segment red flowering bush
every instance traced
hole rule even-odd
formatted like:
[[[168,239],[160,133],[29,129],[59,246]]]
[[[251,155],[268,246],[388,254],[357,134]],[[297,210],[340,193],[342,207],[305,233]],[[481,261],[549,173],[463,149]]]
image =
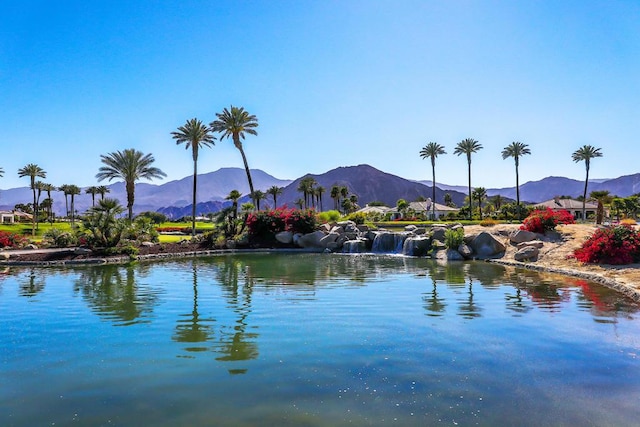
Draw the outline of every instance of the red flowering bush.
[[[281,208],[273,210],[261,211],[249,214],[246,222],[249,232],[249,237],[254,240],[272,240],[276,234],[282,231],[290,231],[296,233],[309,233],[315,230],[317,223],[317,219],[315,211],[311,210],[304,210]]]
[[[599,229],[583,243],[581,247],[575,250],[573,256],[579,261],[583,263],[598,263],[619,265],[624,264],[629,264],[640,260],[640,232],[636,231],[633,227],[626,225],[623,225],[612,228]]]
[[[6,231],[0,231],[0,248],[4,248],[21,247],[27,244],[27,239],[19,234]]]
[[[575,223],[573,216],[566,210],[553,211],[550,207],[545,209],[536,209],[523,221],[523,225],[519,229],[537,233],[542,233],[555,229],[558,224],[571,224]]]

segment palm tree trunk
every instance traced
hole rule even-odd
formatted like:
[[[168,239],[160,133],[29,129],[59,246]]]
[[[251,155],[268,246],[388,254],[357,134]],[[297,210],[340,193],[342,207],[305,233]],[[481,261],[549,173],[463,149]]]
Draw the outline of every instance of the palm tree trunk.
[[[74,201],[74,194],[71,194],[71,224],[72,230],[74,229],[75,221]]]
[[[37,213],[36,215],[37,210],[36,205],[37,204],[36,197],[36,193],[35,186],[36,185],[32,184],[33,194],[33,208],[32,213],[33,211],[32,222],[32,236],[35,236],[35,229],[36,219]]]
[[[254,191],[254,189],[251,176],[250,171],[246,157],[246,156],[243,149],[242,144],[237,134],[233,134],[233,138],[236,148],[240,151],[245,169],[248,181],[250,192],[251,195]]]
[[[435,159],[433,156],[431,160],[432,162],[432,202],[431,200],[432,206],[432,220],[435,220],[435,192],[436,185],[435,180]]]
[[[518,220],[521,221],[522,219],[521,211],[520,206],[519,184],[519,178],[518,165],[516,162],[516,194],[517,210]]]
[[[586,197],[588,184],[589,170],[589,164],[587,160],[586,165],[586,176],[584,190],[583,194],[582,209],[582,220],[586,222]]]
[[[192,206],[192,237],[195,237],[195,233],[196,227],[195,223],[196,219],[196,209],[197,175],[197,161],[198,160],[194,159],[194,168],[193,183]]]
[[[472,220],[472,202],[471,181],[471,161],[469,157],[468,162],[468,181],[469,201],[469,220]]]
[[[135,183],[133,182],[126,182],[127,201],[128,215],[129,221],[131,224],[133,216],[134,192],[135,188]]]

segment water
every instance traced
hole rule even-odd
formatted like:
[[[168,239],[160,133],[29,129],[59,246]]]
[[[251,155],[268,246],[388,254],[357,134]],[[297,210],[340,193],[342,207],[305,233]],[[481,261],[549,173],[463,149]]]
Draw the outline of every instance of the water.
[[[331,425],[531,425],[638,425],[640,394],[640,326],[637,306],[618,294],[590,282],[482,263],[455,263],[445,267],[430,260],[393,256],[286,254],[250,255],[201,258],[131,266],[108,266],[72,269],[11,269],[0,276],[0,426],[86,425],[229,426],[268,425],[320,426]]]

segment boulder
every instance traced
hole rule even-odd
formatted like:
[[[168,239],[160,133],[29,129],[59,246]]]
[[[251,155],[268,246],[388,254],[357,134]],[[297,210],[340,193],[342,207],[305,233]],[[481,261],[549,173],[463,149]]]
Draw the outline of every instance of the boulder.
[[[341,234],[345,232],[345,229],[341,226],[335,225],[337,226],[332,227],[330,231],[329,229],[329,232],[334,233],[339,233]]]
[[[505,252],[506,249],[504,245],[495,238],[492,234],[482,231],[472,241],[470,245],[477,258],[484,259],[494,257],[499,254]]]
[[[319,230],[327,232],[327,233],[331,231],[332,227],[333,226],[328,223],[324,223],[319,226],[318,227]]]
[[[510,242],[514,244],[530,241],[537,239],[537,234],[529,231],[523,230],[518,229],[513,231],[509,236]]]
[[[445,250],[441,250],[436,252],[435,258],[440,261],[462,261],[465,259],[464,258],[457,250],[453,249],[449,249]]]
[[[335,243],[337,239],[341,236],[341,234],[332,232],[332,233],[327,234],[320,238],[319,243],[321,247],[327,248],[330,243]]]
[[[291,244],[293,241],[293,233],[290,231],[284,231],[280,232],[275,235],[275,239],[279,242],[285,244]]]
[[[293,238],[293,243],[298,246],[301,246],[298,244],[299,240],[303,235],[302,233],[294,233]]]
[[[538,257],[539,253],[539,249],[534,246],[527,246],[517,251],[514,255],[514,259],[517,261],[536,261]]]
[[[539,249],[543,247],[544,244],[545,243],[539,240],[534,240],[532,241],[523,242],[518,244],[517,243],[517,248],[520,249],[530,246],[535,247]]]
[[[357,239],[359,240],[350,240],[345,242],[341,250],[345,253],[363,253],[367,251],[367,242],[364,240]]]
[[[148,241],[144,241],[140,243],[141,248],[142,247],[153,247],[155,244],[152,242]]]
[[[75,248],[73,252],[75,256],[76,255],[89,255],[93,252],[92,250],[88,248],[78,247],[79,248]]]
[[[8,252],[4,251],[0,251],[0,260],[8,260],[10,258],[10,254]]]
[[[359,224],[358,223],[357,228],[360,232],[368,232],[370,227],[364,224]]]
[[[408,232],[412,232],[416,230],[418,227],[415,225],[411,224],[404,227],[404,230]]]
[[[321,238],[325,237],[325,233],[319,230],[318,230],[311,233],[305,234],[299,237],[296,244],[303,248],[323,248],[327,246],[321,245]]]
[[[403,254],[409,256],[422,256],[426,255],[431,248],[431,238],[423,236],[412,236],[407,238],[404,242],[403,247]]]
[[[34,244],[29,244],[25,246],[25,249],[34,250],[39,248]]]
[[[432,238],[439,241],[443,242],[444,241],[445,233],[447,229],[446,227],[433,227],[431,233]]]
[[[473,250],[470,246],[465,243],[462,243],[457,249],[458,252],[466,259],[471,259],[473,255]]]

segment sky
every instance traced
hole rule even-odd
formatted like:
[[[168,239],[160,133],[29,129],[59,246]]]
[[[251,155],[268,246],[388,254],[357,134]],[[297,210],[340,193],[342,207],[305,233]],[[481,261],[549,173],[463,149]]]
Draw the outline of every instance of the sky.
[[[572,162],[572,153],[585,144],[601,148],[604,157],[591,160],[591,178],[610,178],[639,173],[640,133],[640,1],[455,1],[353,0],[187,1],[11,1],[0,1],[0,167],[5,170],[0,189],[28,186],[29,178],[18,178],[17,169],[34,162],[48,173],[44,181],[54,184],[96,185],[101,155],[130,148],[153,154],[156,165],[168,175],[163,182],[180,179],[193,173],[192,155],[171,138],[171,133],[193,116],[209,124],[224,107],[241,106],[259,119],[258,136],[247,135],[244,145],[249,165],[282,179],[295,179],[307,173],[320,174],[337,167],[365,164],[408,179],[431,180],[431,161],[419,158],[419,150],[432,140],[444,146],[447,152],[436,160],[436,181],[452,185],[467,185],[467,157],[453,154],[456,144],[467,137],[477,140],[484,148],[472,156],[472,185],[492,188],[515,186],[515,162],[501,157],[502,149],[515,140],[529,145],[532,154],[520,160],[520,183],[559,175],[584,181],[586,164]],[[241,156],[228,139],[200,152],[198,166],[200,174],[226,167],[242,167]]]

